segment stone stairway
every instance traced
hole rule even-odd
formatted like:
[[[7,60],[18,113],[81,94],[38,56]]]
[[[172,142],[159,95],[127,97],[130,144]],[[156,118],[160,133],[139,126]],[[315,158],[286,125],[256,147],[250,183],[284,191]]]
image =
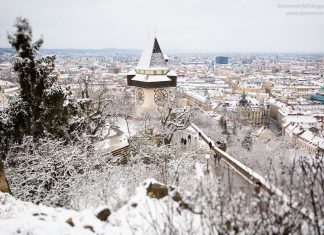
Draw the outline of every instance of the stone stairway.
[[[130,150],[129,145],[125,145],[127,146],[122,147],[112,151],[112,152],[109,153],[113,156],[111,157],[118,159],[117,163],[120,164],[127,164]]]

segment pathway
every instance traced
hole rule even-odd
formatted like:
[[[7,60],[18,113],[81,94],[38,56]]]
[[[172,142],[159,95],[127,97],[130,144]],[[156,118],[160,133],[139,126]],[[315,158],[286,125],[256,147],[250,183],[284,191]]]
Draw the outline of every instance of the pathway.
[[[181,149],[185,152],[193,151],[198,151],[200,156],[200,160],[204,165],[205,173],[207,173],[207,163],[208,167],[209,174],[214,174],[214,176],[221,177],[223,183],[225,187],[225,189],[229,190],[234,193],[241,192],[239,191],[244,191],[245,194],[249,195],[254,192],[254,186],[251,184],[244,178],[239,174],[230,166],[228,164],[224,159],[221,159],[219,163],[215,161],[213,156],[214,152],[210,150],[208,145],[201,139],[199,137],[196,131],[191,127],[190,127],[185,130],[180,132],[177,132],[174,137],[172,142],[177,145],[181,145],[180,143],[181,137],[188,139],[188,135],[191,134],[191,144],[189,141],[186,146],[182,146]],[[204,157],[207,153],[210,157],[208,160]]]

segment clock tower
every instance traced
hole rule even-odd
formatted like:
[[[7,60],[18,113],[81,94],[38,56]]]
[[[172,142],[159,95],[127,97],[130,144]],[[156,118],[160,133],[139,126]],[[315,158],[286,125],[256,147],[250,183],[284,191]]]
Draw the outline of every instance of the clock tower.
[[[160,47],[156,37],[154,37],[149,39],[144,50],[143,51],[137,66],[134,70],[130,71],[127,75],[127,82],[128,86],[135,86],[135,103],[136,113],[140,114],[144,111],[154,109],[164,105],[174,97],[174,88],[177,84],[177,76],[175,71],[170,70],[167,64],[167,58],[163,54]]]

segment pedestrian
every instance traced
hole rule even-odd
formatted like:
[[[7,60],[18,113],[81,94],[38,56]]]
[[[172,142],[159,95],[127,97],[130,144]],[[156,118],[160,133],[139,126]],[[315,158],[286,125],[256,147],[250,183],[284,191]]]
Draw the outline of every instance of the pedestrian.
[[[191,135],[189,133],[188,138],[188,142],[191,142]]]
[[[216,166],[216,162],[218,159],[217,152],[215,152],[214,156],[215,164]]]
[[[223,156],[219,153],[217,154],[218,158],[218,165],[220,161],[222,157]]]
[[[202,135],[200,131],[198,134],[199,135],[199,139],[203,138],[202,137]]]
[[[181,137],[180,144],[183,145],[184,141],[183,137]]]
[[[183,141],[185,147],[187,143],[187,140],[185,139]]]
[[[210,140],[208,144],[210,149],[212,149],[212,142]]]

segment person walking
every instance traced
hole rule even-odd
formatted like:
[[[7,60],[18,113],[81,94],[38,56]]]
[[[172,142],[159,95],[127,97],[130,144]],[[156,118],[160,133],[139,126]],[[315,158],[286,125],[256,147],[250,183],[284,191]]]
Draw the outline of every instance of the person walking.
[[[185,139],[183,141],[185,147],[187,143],[187,140]]]
[[[218,166],[220,161],[222,157],[223,156],[219,153],[217,153],[218,162]]]
[[[184,142],[184,138],[182,137],[181,137],[180,143],[182,146]]]
[[[202,139],[202,135],[200,131],[198,134],[199,136],[200,141]]]
[[[189,133],[188,137],[188,141],[190,144],[191,140],[191,135]]]
[[[214,156],[215,166],[217,164],[218,156],[217,157],[217,152],[215,152]]]
[[[212,142],[210,140],[208,144],[210,149],[212,149]]]

